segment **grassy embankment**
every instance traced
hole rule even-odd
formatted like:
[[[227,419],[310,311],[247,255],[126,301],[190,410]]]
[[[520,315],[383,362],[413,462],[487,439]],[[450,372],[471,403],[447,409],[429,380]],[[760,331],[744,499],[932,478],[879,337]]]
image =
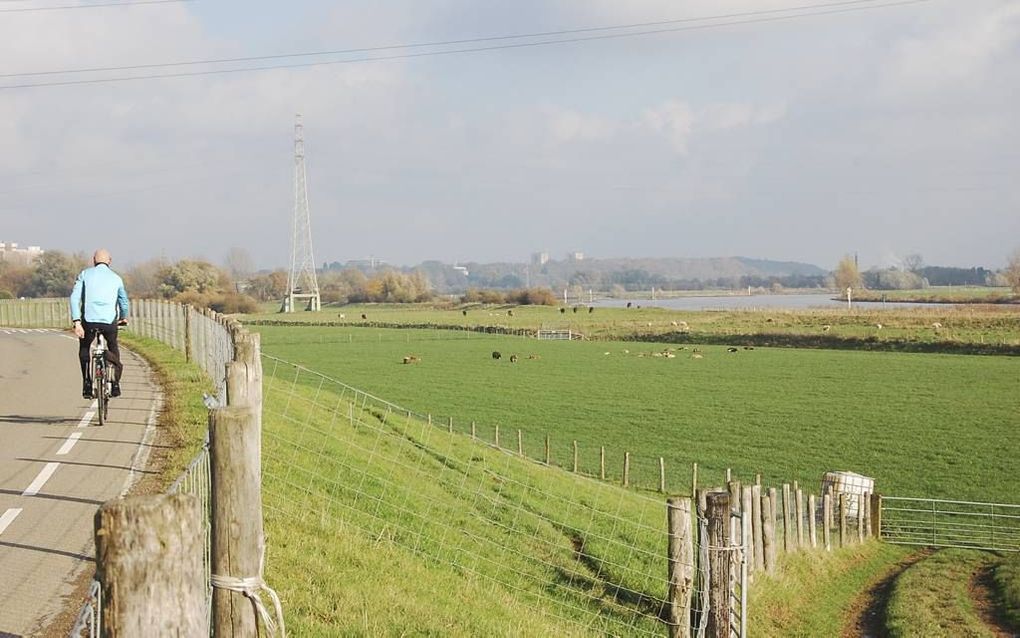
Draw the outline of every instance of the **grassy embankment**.
[[[859,301],[877,301],[927,303],[979,304],[1020,303],[1020,297],[1012,292],[1010,288],[998,287],[972,286],[934,286],[926,289],[876,291],[866,290],[854,293],[854,297]]]

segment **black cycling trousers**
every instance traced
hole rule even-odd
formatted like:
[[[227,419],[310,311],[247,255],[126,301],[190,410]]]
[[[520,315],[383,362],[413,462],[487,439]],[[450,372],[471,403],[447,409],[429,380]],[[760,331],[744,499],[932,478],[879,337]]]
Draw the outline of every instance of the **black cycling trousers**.
[[[98,332],[103,334],[107,344],[106,360],[114,367],[114,381],[119,383],[123,370],[123,366],[121,362],[118,343],[118,328],[116,324],[93,323],[83,321],[82,325],[85,333],[84,338],[79,339],[79,356],[83,381],[89,381],[90,353],[90,345]]]

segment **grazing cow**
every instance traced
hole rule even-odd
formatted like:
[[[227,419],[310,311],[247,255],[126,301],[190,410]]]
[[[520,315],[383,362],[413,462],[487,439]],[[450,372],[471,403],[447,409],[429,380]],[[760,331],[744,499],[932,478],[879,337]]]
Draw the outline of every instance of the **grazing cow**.
[[[752,346],[744,346],[743,349],[746,350],[754,350],[754,347]]]
[[[561,314],[564,314],[566,311],[567,310],[563,307],[562,307],[559,309]]]
[[[576,314],[578,311],[578,307],[576,306],[575,305],[572,309],[572,311]]]
[[[362,314],[361,317],[362,320],[367,320],[367,316],[366,314]]]
[[[491,357],[495,360],[499,360],[502,356],[500,352],[498,351],[493,351]]]
[[[626,307],[627,308],[631,308],[632,306],[632,302],[627,302]]]
[[[466,310],[462,310],[462,314],[463,316],[467,316],[467,310],[465,309]]]
[[[728,349],[727,347],[727,352],[734,353],[738,352],[738,348],[734,347],[729,347]]]
[[[593,313],[594,308],[593,306],[589,306],[588,308],[588,312],[589,314]]]
[[[509,358],[509,359],[511,363],[515,363],[518,361],[518,357],[516,354],[512,354]]]
[[[507,311],[508,316],[512,317],[514,314],[512,309],[511,309]]]

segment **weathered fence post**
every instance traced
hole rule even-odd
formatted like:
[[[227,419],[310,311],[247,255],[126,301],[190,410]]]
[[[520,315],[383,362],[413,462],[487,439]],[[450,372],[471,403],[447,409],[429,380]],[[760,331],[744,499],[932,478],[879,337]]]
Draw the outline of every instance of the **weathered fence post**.
[[[171,636],[191,637],[208,636],[205,575],[202,560],[204,552],[204,537],[200,502],[194,495],[159,495],[112,500],[104,503],[95,514],[96,576],[101,585],[103,608],[101,619],[101,635],[107,638],[127,638],[137,636]]]
[[[840,492],[838,501],[839,523],[839,546],[844,547],[848,542],[847,531],[846,527],[847,521],[847,496],[845,492]]]
[[[790,485],[786,483],[782,484],[783,496],[783,525],[784,529],[783,534],[783,551],[788,553],[793,551],[795,540],[791,523],[793,519],[791,492]]]
[[[872,531],[875,538],[880,539],[882,538],[881,529],[882,507],[882,498],[880,494],[876,493],[872,493],[870,506],[871,508],[871,519]]]
[[[710,492],[706,498],[708,526],[709,586],[709,606],[707,622],[707,635],[711,638],[730,638],[731,602],[731,589],[730,524],[731,508],[729,492]]]
[[[573,456],[572,471],[577,474],[578,470],[578,444],[576,440],[573,440],[572,444],[573,446]]]
[[[523,440],[522,433],[521,429],[517,429],[517,443],[518,453],[520,456],[524,456],[523,445]]]
[[[861,543],[864,541],[864,527],[866,507],[865,504],[866,503],[864,494],[856,494],[857,506],[857,524],[858,542]]]
[[[667,598],[668,610],[667,626],[669,638],[691,638],[691,605],[694,586],[694,554],[692,532],[691,499],[679,498],[669,498],[667,502],[668,534],[668,594]]]
[[[500,448],[500,433],[499,426],[497,423],[495,426],[495,439],[494,443],[496,448]]]
[[[831,551],[832,547],[831,542],[832,503],[832,497],[831,493],[827,491],[823,496],[823,535],[824,547],[826,551]]]
[[[604,446],[600,446],[600,479],[605,481],[606,477],[605,451]]]
[[[454,431],[454,427],[453,418],[451,415],[448,419],[448,431],[451,435]]]
[[[752,493],[752,525],[753,547],[753,566],[755,571],[761,571],[764,567],[763,525],[761,485],[756,484],[751,487]]]
[[[472,440],[475,440],[477,435],[476,430],[476,423],[475,421],[471,421],[471,436]]]
[[[692,466],[692,498],[696,498],[698,493],[698,465],[695,461]]]
[[[624,460],[623,477],[623,487],[629,487],[630,469],[630,452],[625,452]]]
[[[816,516],[817,506],[815,494],[810,494],[808,497],[808,531],[810,538],[810,542],[812,549],[817,549],[817,535]]]
[[[798,486],[795,490],[795,513],[796,517],[797,547],[802,549],[805,545],[804,540],[804,517],[803,496],[803,492]]]
[[[550,435],[546,433],[545,440],[545,464],[550,465],[551,456],[550,443]]]
[[[666,486],[665,463],[663,457],[659,457],[659,489],[660,493],[666,493]]]
[[[754,556],[754,546],[752,538],[752,531],[753,509],[752,505],[753,499],[751,486],[742,486],[741,491],[741,540],[745,557],[744,558],[744,565],[749,569],[753,566]]]
[[[769,573],[774,573],[776,565],[775,511],[774,508],[774,502],[770,495],[761,495],[760,500],[762,539],[762,557],[761,566]]]

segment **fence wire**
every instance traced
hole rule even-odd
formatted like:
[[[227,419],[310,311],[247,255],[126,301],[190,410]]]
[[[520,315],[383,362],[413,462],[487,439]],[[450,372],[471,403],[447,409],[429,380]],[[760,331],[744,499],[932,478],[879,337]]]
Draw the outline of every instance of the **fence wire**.
[[[896,544],[962,548],[1012,552],[1020,552],[1020,505],[1012,505],[991,503],[898,497],[882,497],[881,535],[885,541]]]
[[[264,411],[263,490],[269,536],[295,533],[295,519],[326,527],[317,534],[354,534],[366,542],[409,552],[429,564],[441,564],[465,579],[537,603],[531,608],[565,635],[663,635],[666,604],[666,502],[571,473],[558,471],[450,430],[448,424],[433,423],[401,407],[303,367],[264,355]],[[330,577],[319,559],[309,557],[305,548],[269,565],[303,575],[278,581],[313,582]],[[338,621],[343,610],[317,609],[308,614]],[[529,618],[507,618],[526,634]],[[694,615],[701,616],[700,595],[695,596]],[[283,589],[283,596],[300,597],[302,593]]]

